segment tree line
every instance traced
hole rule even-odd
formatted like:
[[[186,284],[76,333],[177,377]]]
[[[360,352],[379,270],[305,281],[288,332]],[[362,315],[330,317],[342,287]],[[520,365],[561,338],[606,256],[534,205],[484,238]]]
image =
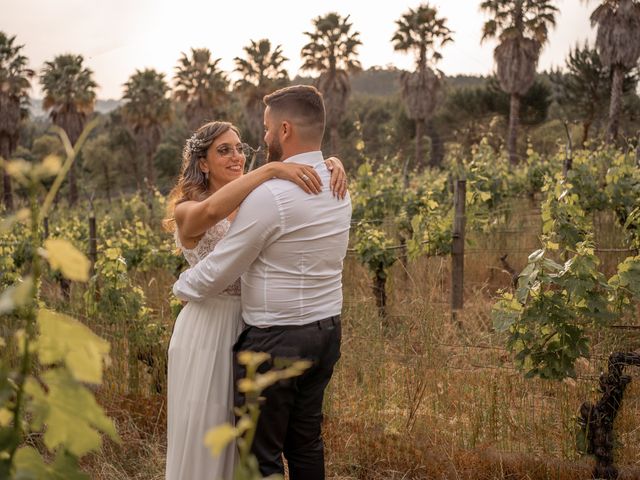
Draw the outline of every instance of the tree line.
[[[575,47],[567,60],[567,70],[545,73],[546,87],[537,71],[538,60],[559,11],[553,0],[483,0],[478,7],[490,17],[483,26],[480,43],[495,38],[499,45],[494,49],[495,77],[486,85],[447,92],[445,74],[437,68],[443,46],[455,41],[455,35],[436,7],[426,2],[408,10],[396,21],[396,31],[390,40],[397,51],[415,54],[415,70],[399,74],[399,95],[405,106],[399,114],[397,104],[359,105],[363,112],[377,108],[379,120],[393,115],[400,127],[411,130],[413,168],[422,169],[428,162],[438,165],[444,153],[437,126],[438,120],[459,130],[467,129],[468,138],[474,139],[478,114],[504,111],[508,119],[506,146],[511,165],[521,161],[519,140],[522,121],[547,110],[552,95],[565,118],[582,122],[581,144],[585,142],[601,112],[606,110],[606,140],[617,142],[627,94],[635,94],[640,46],[640,2],[636,0],[601,0],[591,15],[591,24],[597,28],[596,46]],[[262,136],[262,96],[290,82],[281,45],[273,46],[268,39],[252,40],[244,47],[243,56],[234,58],[239,80],[232,83],[208,48],[193,48],[178,59],[172,82],[154,69],[136,70],[124,84],[123,105],[104,120],[100,131],[86,147],[94,147],[89,161],[102,170],[108,197],[113,169],[104,157],[121,155],[140,189],[156,186],[161,157],[177,159],[183,138],[206,119],[229,118],[241,124],[246,136],[258,145]],[[32,70],[15,37],[0,31],[0,156],[7,159],[15,155],[28,113],[28,91],[36,76],[44,92],[43,107],[52,123],[62,128],[74,143],[94,111],[97,84],[82,55],[64,54],[46,62],[39,72]],[[311,75],[325,98],[327,110],[327,147],[330,152],[340,152],[341,140],[348,134],[365,135],[364,129],[376,129],[380,144],[389,139],[383,124],[373,115],[372,124],[343,124],[352,94],[352,76],[363,70],[358,58],[360,35],[347,16],[332,12],[312,19],[313,30],[304,33],[308,41],[300,52],[303,62],[300,72]],[[3,204],[13,210],[14,201],[11,180],[3,170]],[[70,204],[75,204],[79,196],[75,169],[69,173],[67,192]],[[394,139],[399,143],[407,141],[407,137]],[[140,165],[132,158],[144,158]],[[46,150],[52,145],[38,145]]]

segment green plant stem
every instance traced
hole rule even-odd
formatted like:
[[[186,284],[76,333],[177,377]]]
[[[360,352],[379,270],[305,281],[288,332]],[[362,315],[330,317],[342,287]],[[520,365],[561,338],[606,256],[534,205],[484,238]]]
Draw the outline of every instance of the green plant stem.
[[[93,120],[86,126],[76,144],[72,147],[65,132],[59,127],[51,128],[58,133],[65,149],[67,158],[55,179],[52,186],[49,191],[41,208],[40,213],[43,217],[47,216],[50,208],[56,195],[73,164],[82,146],[86,140],[90,132],[94,129],[97,124],[97,120]],[[38,221],[41,219],[38,216]]]
[[[39,295],[39,285],[41,274],[41,267],[39,251],[41,244],[39,224],[39,206],[37,198],[37,187],[34,181],[30,186],[31,233],[31,243],[33,250],[31,263],[33,282],[30,295],[31,301],[25,316],[26,322],[24,340],[24,347],[19,376],[17,380],[17,387],[16,402],[14,410],[14,431],[16,436],[19,440],[11,449],[9,453],[9,464],[12,464],[15,454],[24,434],[22,427],[22,418],[25,400],[25,386],[26,380],[30,372],[31,361],[30,348],[30,343],[34,339],[36,332],[35,328],[37,303]]]

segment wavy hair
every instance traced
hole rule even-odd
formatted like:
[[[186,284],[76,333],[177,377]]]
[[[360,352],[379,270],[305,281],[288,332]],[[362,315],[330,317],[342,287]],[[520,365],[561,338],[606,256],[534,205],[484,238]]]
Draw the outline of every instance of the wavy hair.
[[[240,138],[240,133],[237,127],[228,122],[214,121],[202,125],[185,143],[183,150],[181,171],[177,183],[169,194],[165,219],[163,221],[163,227],[170,232],[174,232],[176,228],[174,212],[177,205],[186,201],[201,201],[209,196],[207,178],[200,168],[200,161],[206,157],[208,149],[219,136],[232,129]]]

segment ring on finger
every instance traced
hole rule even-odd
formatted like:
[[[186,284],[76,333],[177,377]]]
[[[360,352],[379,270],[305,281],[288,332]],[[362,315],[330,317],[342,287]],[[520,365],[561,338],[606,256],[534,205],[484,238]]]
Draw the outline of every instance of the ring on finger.
[[[309,181],[309,177],[305,174],[304,173],[301,175],[301,179],[306,182],[308,179]]]

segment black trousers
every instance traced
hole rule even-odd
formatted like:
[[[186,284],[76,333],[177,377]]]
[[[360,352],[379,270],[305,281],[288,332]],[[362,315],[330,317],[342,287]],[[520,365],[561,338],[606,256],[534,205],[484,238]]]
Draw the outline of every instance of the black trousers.
[[[325,480],[323,443],[321,436],[322,408],[324,392],[333,372],[334,366],[340,356],[341,328],[340,316],[335,316],[306,325],[260,328],[248,326],[241,334],[234,346],[234,381],[244,377],[245,369],[236,362],[236,353],[245,350],[270,353],[272,359],[271,363],[263,365],[259,371],[265,371],[273,367],[273,359],[304,359],[312,361],[312,366],[299,377],[283,381],[266,389],[263,393],[264,398],[252,450],[258,461],[263,476],[284,472],[282,453],[287,460],[290,480]],[[244,405],[244,396],[235,391],[235,406]]]

